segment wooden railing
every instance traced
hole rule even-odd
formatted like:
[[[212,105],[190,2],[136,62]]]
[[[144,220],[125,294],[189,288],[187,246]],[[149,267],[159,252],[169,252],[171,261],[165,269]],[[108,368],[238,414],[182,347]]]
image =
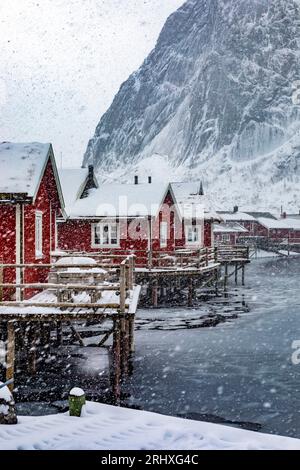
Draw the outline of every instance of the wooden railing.
[[[113,266],[101,263],[91,264],[68,264],[58,265],[54,263],[48,264],[0,264],[0,306],[9,307],[44,307],[55,306],[55,308],[66,309],[72,307],[72,309],[81,308],[93,309],[102,308],[110,308],[117,309],[125,313],[126,305],[127,292],[134,288],[134,280],[135,260],[132,254]],[[110,282],[105,284],[99,285],[68,283],[28,282],[5,282],[5,269],[22,271],[22,278],[27,270],[45,270],[55,269],[59,270],[63,269],[74,268],[91,270],[99,267],[104,268],[113,269],[113,276],[119,276],[119,282]],[[36,301],[32,302],[27,301],[23,302],[24,295],[28,290],[34,294],[38,291],[43,291],[45,290],[54,291],[57,297],[57,302],[53,303]],[[97,303],[103,291],[114,291],[118,293],[120,299],[120,303]],[[85,292],[90,293],[90,302],[81,303],[72,301],[72,293],[75,294]],[[3,301],[5,291],[12,291],[18,300],[12,301]]]
[[[169,267],[184,268],[201,268],[207,266],[212,263],[216,263],[216,252],[215,248],[203,248],[199,249],[179,249],[171,252],[163,251],[155,251],[148,253],[148,268],[165,268]]]
[[[217,261],[221,263],[224,262],[232,262],[240,260],[243,261],[249,261],[250,259],[250,251],[248,246],[238,245],[234,246],[226,245],[219,246],[217,248]]]

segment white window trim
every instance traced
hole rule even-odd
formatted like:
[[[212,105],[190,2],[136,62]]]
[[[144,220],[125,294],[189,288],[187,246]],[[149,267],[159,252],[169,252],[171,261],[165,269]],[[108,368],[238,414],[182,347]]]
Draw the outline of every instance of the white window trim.
[[[222,237],[222,242],[229,242],[231,241],[231,237],[230,234],[226,233],[228,234],[224,234],[223,232]]]
[[[120,231],[119,222],[113,222],[109,221],[105,222],[91,223],[91,247],[94,248],[120,248]],[[99,244],[95,243],[95,227],[101,225],[116,225],[117,227],[117,244]]]
[[[186,246],[201,247],[202,239],[203,235],[202,234],[202,226],[198,225],[189,224],[185,226],[185,242]],[[188,229],[192,227],[196,227],[198,230],[198,237],[199,237],[198,241],[194,242],[189,241],[188,238]]]
[[[43,212],[38,210],[35,213],[35,255],[36,259],[42,258],[43,256]],[[40,232],[38,235],[37,228],[37,219],[40,219],[41,224],[40,227]],[[41,249],[42,250],[38,250],[37,247],[38,243],[40,245]],[[37,237],[39,236],[40,234],[40,240],[38,241]]]
[[[168,244],[168,222],[164,221],[161,221],[160,224],[160,247],[163,248],[167,248]],[[163,241],[162,233],[164,229],[165,230],[165,234],[164,232],[165,237],[165,241]]]

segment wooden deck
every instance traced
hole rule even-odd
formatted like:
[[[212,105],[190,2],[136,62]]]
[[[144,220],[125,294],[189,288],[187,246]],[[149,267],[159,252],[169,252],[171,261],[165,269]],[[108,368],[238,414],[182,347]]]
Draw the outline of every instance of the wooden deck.
[[[42,283],[25,284],[0,283],[0,288],[4,293],[6,289],[20,290],[22,295],[28,290],[39,290],[42,294],[36,294],[28,300],[16,301],[0,301],[0,322],[6,325],[7,333],[7,357],[6,380],[14,379],[16,350],[29,342],[28,359],[28,373],[35,373],[37,366],[37,353],[42,350],[44,355],[50,353],[50,332],[55,325],[57,335],[56,346],[61,346],[63,325],[70,328],[81,346],[84,346],[84,342],[76,328],[76,323],[91,321],[101,324],[108,320],[113,323],[113,327],[105,332],[98,345],[102,348],[111,335],[114,341],[110,351],[112,358],[112,391],[117,402],[120,397],[120,383],[127,372],[130,355],[134,350],[134,322],[140,294],[140,286],[136,285],[134,279],[134,258],[131,256],[122,261],[111,270],[113,281],[105,280],[102,285],[93,285]],[[8,268],[21,269],[45,269],[45,265],[2,265],[2,270]],[[63,265],[64,270],[68,268],[89,269],[91,265],[76,265]],[[84,300],[73,300],[72,295],[84,294]],[[67,293],[71,293],[67,302],[61,300]],[[25,330],[21,327],[22,323],[27,325]],[[54,268],[56,264],[51,264],[48,268]],[[115,277],[119,277],[119,281],[115,282]]]

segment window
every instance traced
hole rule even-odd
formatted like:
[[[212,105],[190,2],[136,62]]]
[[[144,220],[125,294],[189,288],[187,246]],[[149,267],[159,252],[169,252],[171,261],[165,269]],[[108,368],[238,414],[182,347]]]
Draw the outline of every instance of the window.
[[[160,225],[160,246],[161,248],[165,248],[167,247],[168,235],[168,223],[166,222],[161,222]]]
[[[35,251],[36,257],[42,257],[43,253],[43,216],[42,212],[38,211],[37,211],[35,215]]]
[[[186,244],[189,245],[198,245],[200,244],[201,236],[201,227],[196,225],[188,225],[190,226],[186,226]]]
[[[230,242],[231,238],[230,239],[230,234],[223,234],[222,237],[222,241],[223,243],[227,243]]]
[[[97,247],[101,246],[106,247],[119,247],[119,231],[117,223],[112,223],[108,222],[105,223],[92,224],[92,247]]]

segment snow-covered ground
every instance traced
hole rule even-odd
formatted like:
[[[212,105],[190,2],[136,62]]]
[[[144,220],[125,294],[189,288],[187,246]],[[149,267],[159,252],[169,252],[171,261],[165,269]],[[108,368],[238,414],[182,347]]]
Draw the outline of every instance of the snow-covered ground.
[[[295,439],[252,432],[215,424],[206,423],[165,416],[147,412],[115,407],[96,403],[88,402],[85,408],[84,416],[80,418],[71,417],[66,414],[61,414],[39,417],[19,417],[19,424],[10,426],[0,425],[0,450],[83,450],[166,449],[211,450],[215,449],[234,450],[300,449],[300,440]]]

